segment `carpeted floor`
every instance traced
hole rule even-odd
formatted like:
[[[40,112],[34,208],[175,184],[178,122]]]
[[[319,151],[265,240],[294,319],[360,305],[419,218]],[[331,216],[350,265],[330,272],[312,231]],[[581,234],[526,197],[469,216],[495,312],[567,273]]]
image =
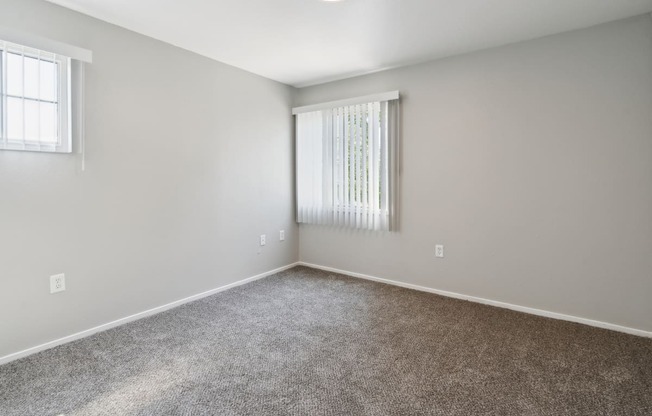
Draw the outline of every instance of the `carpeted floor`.
[[[73,343],[67,344],[0,367],[0,415],[78,416],[101,415],[565,415],[652,415],[652,340],[471,303],[300,267]]]

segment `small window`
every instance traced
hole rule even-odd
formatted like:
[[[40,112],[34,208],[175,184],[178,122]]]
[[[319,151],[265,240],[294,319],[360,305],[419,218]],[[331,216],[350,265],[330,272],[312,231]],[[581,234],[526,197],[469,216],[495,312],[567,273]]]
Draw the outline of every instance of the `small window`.
[[[296,144],[297,222],[382,231],[396,231],[398,224],[397,208],[398,194],[398,91],[372,96],[296,108],[292,110],[296,116]]]
[[[71,149],[71,127],[70,117],[71,113],[70,58],[52,53],[7,42],[0,41],[0,149],[70,153]]]

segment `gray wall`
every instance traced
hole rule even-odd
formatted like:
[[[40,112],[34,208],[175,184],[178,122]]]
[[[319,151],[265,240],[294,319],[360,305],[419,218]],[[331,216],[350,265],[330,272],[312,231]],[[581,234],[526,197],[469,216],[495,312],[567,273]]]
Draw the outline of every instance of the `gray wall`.
[[[94,50],[94,62],[86,70],[87,167],[81,172],[81,156],[0,151],[0,356],[1,356],[294,262],[298,259],[298,232],[293,220],[293,178],[291,88],[47,3],[30,0],[0,1],[0,25],[22,29]],[[65,272],[68,291],[49,295],[49,275]],[[258,235],[267,232],[268,242],[259,255]],[[278,242],[278,230],[286,229],[286,242]]]
[[[303,261],[455,292],[652,331],[652,22],[648,15],[468,55],[298,90],[296,106],[396,89],[402,92],[403,161],[400,232],[385,235],[315,226],[300,226],[300,257]],[[445,243],[445,259],[433,257],[436,243]]]
[[[548,38],[296,91],[277,83],[38,0],[0,0],[0,23],[94,50],[94,62],[86,71],[87,169],[81,172],[81,156],[1,151],[0,160],[0,356],[17,351],[294,262],[300,257],[304,261],[416,284],[648,330],[652,330],[652,185],[652,22],[645,16]],[[299,105],[399,88],[403,96],[403,153],[401,232],[384,234],[319,227],[294,225],[292,122],[289,112],[293,99]],[[68,291],[50,296],[48,275],[66,272]],[[446,258],[434,259],[434,244],[446,244]],[[267,233],[268,245],[259,250],[258,234]],[[287,242],[278,242],[278,229],[285,229]]]

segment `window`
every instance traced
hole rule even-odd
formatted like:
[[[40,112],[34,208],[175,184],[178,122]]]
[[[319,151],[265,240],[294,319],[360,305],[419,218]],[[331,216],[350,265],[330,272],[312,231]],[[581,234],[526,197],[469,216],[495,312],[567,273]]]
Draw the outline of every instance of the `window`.
[[[57,152],[67,153],[71,151],[71,121],[70,58],[36,49],[0,40],[0,149]]]
[[[294,109],[297,127],[296,132],[297,222],[302,223],[332,225],[371,230],[395,230],[397,226],[398,158],[398,91],[368,97]]]

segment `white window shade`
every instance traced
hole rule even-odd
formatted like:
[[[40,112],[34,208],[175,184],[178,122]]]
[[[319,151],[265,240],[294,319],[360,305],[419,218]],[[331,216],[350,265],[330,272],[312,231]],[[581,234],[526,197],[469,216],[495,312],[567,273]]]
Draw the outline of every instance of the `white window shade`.
[[[375,97],[397,97],[389,100],[370,101],[355,99],[338,102],[342,103],[359,102],[333,107],[326,105],[312,106],[295,109],[297,128],[296,154],[297,158],[297,221],[301,223],[331,225],[363,229],[392,231],[397,229],[398,167],[398,93],[390,95],[386,93]],[[321,108],[315,111],[309,111],[315,108]]]

